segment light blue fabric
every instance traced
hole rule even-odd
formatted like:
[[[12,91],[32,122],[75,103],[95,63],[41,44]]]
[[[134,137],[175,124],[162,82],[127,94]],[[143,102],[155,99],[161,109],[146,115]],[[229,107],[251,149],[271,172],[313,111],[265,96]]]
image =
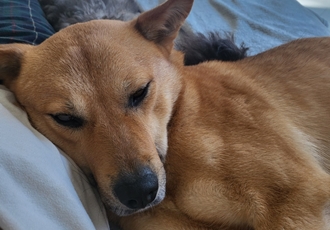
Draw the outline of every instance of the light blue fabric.
[[[192,10],[186,21],[193,30],[204,33],[212,31],[224,31],[233,32],[238,44],[244,42],[249,49],[248,54],[252,55],[298,38],[326,36],[330,36],[330,33],[326,22],[311,11],[303,6],[295,0],[195,0]],[[160,4],[164,0],[136,0],[145,11]]]

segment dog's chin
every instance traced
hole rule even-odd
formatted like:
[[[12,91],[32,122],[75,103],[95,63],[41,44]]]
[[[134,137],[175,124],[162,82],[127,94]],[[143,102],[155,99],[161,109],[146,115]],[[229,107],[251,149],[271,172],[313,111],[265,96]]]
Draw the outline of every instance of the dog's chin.
[[[162,202],[165,197],[165,186],[162,186],[162,188],[159,188],[158,192],[155,199],[143,209],[131,209],[121,204],[115,206],[113,202],[109,201],[107,198],[102,197],[103,203],[105,204],[105,208],[112,212],[113,213],[119,216],[127,216],[132,215],[136,213],[142,212],[157,205]],[[116,201],[117,205],[119,202],[120,201]]]

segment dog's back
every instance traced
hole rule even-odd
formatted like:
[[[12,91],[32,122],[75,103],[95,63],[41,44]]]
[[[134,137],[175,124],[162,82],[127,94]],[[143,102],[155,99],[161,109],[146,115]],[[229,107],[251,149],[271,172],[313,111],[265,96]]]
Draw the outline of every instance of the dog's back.
[[[281,120],[281,122],[290,124],[292,131],[292,136],[296,138],[303,151],[314,157],[328,174],[330,170],[330,108],[329,104],[330,100],[330,57],[327,52],[330,51],[330,38],[314,38],[312,39],[304,39],[298,40],[281,47],[276,48],[246,60],[242,69],[247,76],[259,86],[270,98],[270,103],[281,115],[286,122]]]
[[[225,223],[240,228],[251,226],[256,229],[291,229],[328,229],[324,224],[326,220],[326,205],[330,198],[329,188],[330,112],[330,58],[328,54],[330,50],[330,37],[297,41],[236,63],[226,63],[212,62],[185,69],[184,75],[185,89],[178,100],[175,115],[169,127],[169,147],[167,161],[168,191],[175,191],[163,205],[167,205],[174,201],[184,213],[193,219],[215,223],[211,229],[217,229]]]

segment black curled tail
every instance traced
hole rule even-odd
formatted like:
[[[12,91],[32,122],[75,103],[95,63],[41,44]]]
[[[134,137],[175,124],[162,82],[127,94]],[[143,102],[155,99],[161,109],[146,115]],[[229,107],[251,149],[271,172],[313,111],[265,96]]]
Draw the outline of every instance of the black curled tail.
[[[217,32],[211,32],[206,35],[199,33],[181,33],[179,39],[176,40],[175,46],[176,50],[182,51],[184,54],[184,65],[195,65],[199,63],[212,60],[229,61],[236,61],[242,59],[246,57],[248,48],[243,43],[238,47],[234,42],[234,35],[227,33],[223,37]]]

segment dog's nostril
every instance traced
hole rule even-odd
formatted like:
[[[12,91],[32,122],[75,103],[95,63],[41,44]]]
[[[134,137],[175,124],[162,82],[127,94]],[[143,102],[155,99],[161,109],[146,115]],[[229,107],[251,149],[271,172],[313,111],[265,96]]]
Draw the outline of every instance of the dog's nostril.
[[[130,200],[127,202],[127,206],[133,209],[137,209],[138,207],[138,202],[135,200]]]
[[[149,193],[146,197],[146,199],[144,203],[147,205],[148,204],[152,202],[155,198],[157,194],[158,189],[156,190],[155,190]],[[139,206],[139,202],[136,200],[130,200],[128,201],[126,206],[132,209],[136,209],[140,208]]]
[[[157,188],[157,190],[155,190],[149,193],[147,197],[147,201],[152,202],[155,198],[157,194],[158,189],[158,185]]]
[[[153,201],[156,197],[158,190],[158,180],[156,175],[148,168],[141,171],[143,172],[139,172],[134,175],[126,175],[123,177],[119,178],[118,182],[114,187],[114,192],[121,203],[129,208],[134,209],[140,209],[144,208]]]

